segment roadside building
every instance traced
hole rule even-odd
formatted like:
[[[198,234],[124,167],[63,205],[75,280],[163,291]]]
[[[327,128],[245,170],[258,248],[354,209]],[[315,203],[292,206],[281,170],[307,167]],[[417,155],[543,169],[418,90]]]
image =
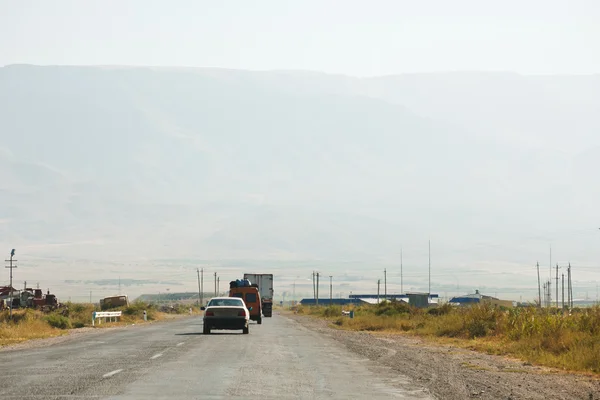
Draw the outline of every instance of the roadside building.
[[[450,304],[460,306],[467,306],[475,304],[481,304],[486,303],[498,306],[509,307],[513,307],[515,302],[508,300],[501,300],[495,297],[484,295],[479,292],[479,290],[476,290],[475,293],[469,294],[453,297],[449,302]]]
[[[322,306],[335,305],[340,305],[359,304],[364,303],[360,299],[348,298],[335,298],[330,300],[329,298],[320,298],[318,304],[318,305]],[[300,304],[307,306],[312,306],[316,305],[316,299],[312,298],[301,299]]]

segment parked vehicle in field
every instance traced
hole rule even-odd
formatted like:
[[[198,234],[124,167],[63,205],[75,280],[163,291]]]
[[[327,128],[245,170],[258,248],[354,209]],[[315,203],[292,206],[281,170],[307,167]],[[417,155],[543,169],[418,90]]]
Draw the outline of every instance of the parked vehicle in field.
[[[261,303],[261,297],[258,288],[251,286],[237,286],[237,284],[233,284],[234,280],[230,285],[230,289],[229,296],[237,298],[242,299],[250,311],[249,318],[252,320],[257,321],[258,324],[262,324],[262,316],[261,312],[262,308]]]
[[[236,297],[217,297],[210,300],[206,307],[200,308],[204,310],[203,325],[203,334],[210,334],[212,329],[237,330],[242,330],[244,335],[249,333],[249,316],[251,308],[249,310],[241,299]]]
[[[128,296],[126,295],[118,295],[120,296],[116,296],[106,297],[100,300],[100,306],[102,310],[105,310],[113,308],[125,306],[129,306]]]
[[[51,294],[49,290],[45,293],[40,289],[26,288],[19,291],[13,290],[12,301],[12,309],[25,308],[32,308],[48,312],[58,309],[62,306],[55,295]],[[10,298],[5,298],[6,296],[0,297],[7,307],[11,306],[10,302]],[[6,288],[0,288],[0,292],[5,293],[1,290]]]
[[[252,286],[257,287],[260,294],[261,302],[261,309],[263,317],[272,317],[273,295],[273,274],[260,274],[244,273],[244,279],[252,282]]]

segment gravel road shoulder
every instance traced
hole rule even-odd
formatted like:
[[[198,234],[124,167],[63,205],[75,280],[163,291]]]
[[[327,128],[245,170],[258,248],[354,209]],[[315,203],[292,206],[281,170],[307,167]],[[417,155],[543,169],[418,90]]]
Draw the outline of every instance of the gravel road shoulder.
[[[285,315],[310,329],[331,337],[343,343],[352,351],[391,368],[427,388],[437,398],[447,400],[456,400],[469,398],[514,400],[521,399],[563,400],[570,399],[600,399],[600,377],[592,377],[582,374],[571,374],[548,368],[529,365],[520,361],[481,353],[451,346],[433,344],[426,340],[406,335],[380,334],[346,331],[330,327],[327,321],[305,316],[285,313]]]

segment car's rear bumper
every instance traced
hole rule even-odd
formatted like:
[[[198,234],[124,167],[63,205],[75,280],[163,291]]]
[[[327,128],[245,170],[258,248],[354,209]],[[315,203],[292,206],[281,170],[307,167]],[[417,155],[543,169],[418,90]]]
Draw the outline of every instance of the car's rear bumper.
[[[212,329],[237,330],[246,328],[248,325],[247,320],[243,317],[204,317],[204,325],[209,327]]]

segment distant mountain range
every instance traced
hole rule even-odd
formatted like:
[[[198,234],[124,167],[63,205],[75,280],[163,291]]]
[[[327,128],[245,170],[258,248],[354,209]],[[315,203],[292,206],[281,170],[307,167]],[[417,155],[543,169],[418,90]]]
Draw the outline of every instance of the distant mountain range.
[[[435,237],[448,264],[496,260],[507,247],[516,259],[536,258],[520,251],[528,239],[598,223],[600,215],[600,76],[525,76],[509,73],[450,73],[405,75],[366,79],[296,71],[257,72],[213,69],[78,67],[13,65],[0,68],[0,231],[5,243],[17,243],[36,256],[54,256],[66,251],[91,256],[163,257],[170,256],[240,259],[325,260],[397,260],[400,245],[408,247]],[[502,243],[503,248],[483,251],[468,247],[483,243]]]

